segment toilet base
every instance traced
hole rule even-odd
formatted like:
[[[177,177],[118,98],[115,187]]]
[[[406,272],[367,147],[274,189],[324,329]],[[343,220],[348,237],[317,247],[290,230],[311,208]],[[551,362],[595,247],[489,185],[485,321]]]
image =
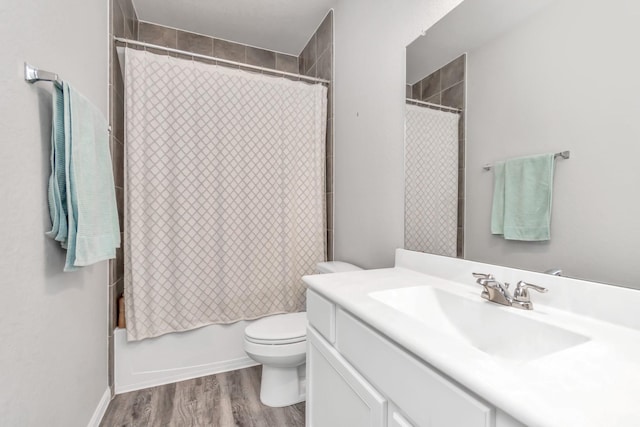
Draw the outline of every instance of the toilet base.
[[[261,402],[265,405],[272,407],[281,407],[288,406],[305,401],[306,396],[305,387],[305,381],[299,374],[299,369],[304,373],[305,365],[295,367],[283,368],[263,365],[262,370],[260,397]]]

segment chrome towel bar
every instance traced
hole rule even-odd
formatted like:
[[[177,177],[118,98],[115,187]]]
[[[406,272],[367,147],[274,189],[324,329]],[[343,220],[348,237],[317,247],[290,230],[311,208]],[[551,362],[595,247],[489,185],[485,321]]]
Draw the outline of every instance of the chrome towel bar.
[[[557,158],[559,157],[563,159],[569,159],[570,157],[570,151],[563,151],[561,152],[555,153],[554,157]],[[493,165],[489,164],[485,165],[484,164],[483,169],[486,171],[488,171],[492,169]]]
[[[36,68],[25,62],[24,65],[24,76],[25,80],[29,83],[34,83],[40,81],[45,81],[54,82],[61,85],[63,83],[59,78],[58,74],[44,70],[40,70]]]

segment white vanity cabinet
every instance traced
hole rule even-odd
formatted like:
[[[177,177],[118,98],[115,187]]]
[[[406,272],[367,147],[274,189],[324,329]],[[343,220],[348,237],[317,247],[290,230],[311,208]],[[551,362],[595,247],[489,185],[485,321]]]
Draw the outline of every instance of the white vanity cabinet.
[[[308,333],[307,362],[308,369],[307,378],[307,402],[313,402],[312,406],[307,404],[307,426],[356,427],[384,427],[386,414],[386,399],[377,391],[333,348],[310,327]]]
[[[309,314],[307,376],[307,427],[521,427],[522,425],[444,376],[436,370],[325,298],[310,290],[308,294],[307,310]]]

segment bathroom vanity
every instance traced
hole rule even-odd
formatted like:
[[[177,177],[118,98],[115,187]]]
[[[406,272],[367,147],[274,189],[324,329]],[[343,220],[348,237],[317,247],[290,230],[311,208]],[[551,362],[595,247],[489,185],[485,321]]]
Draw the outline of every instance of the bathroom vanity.
[[[308,285],[307,427],[351,427],[366,426],[413,427],[620,426],[640,426],[640,409],[637,400],[640,395],[640,319],[633,313],[640,302],[640,292],[572,279],[398,249],[395,268],[329,275],[308,276],[303,279]],[[549,287],[549,293],[532,296],[533,310],[521,310],[488,302],[479,297],[483,287],[476,285],[471,272],[493,273],[498,278],[512,283],[521,280]]]

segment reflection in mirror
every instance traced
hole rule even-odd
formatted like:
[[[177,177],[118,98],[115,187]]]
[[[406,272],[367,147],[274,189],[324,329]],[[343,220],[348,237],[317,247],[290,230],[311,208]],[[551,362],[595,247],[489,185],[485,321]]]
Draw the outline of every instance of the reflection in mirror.
[[[562,268],[563,275],[631,287],[640,288],[640,271],[637,267],[640,241],[640,195],[635,189],[640,177],[637,161],[640,157],[640,59],[634,54],[640,34],[640,2],[617,0],[606,2],[591,0],[466,0],[407,47],[407,97],[461,108],[459,139],[459,176],[457,228],[458,243],[455,254],[471,260],[543,272]],[[491,233],[491,220],[494,191],[494,170],[486,171],[483,166],[520,157],[569,151],[572,159],[555,161],[552,192],[550,241],[513,241]],[[464,63],[458,105],[450,101],[449,68],[457,61]],[[442,220],[434,219],[441,214],[450,217],[451,212],[440,209],[439,213],[412,210],[411,215],[427,218],[428,228],[438,228]],[[407,186],[405,200],[433,197],[428,193],[416,194],[421,190]],[[411,154],[407,138],[405,181],[409,181]],[[410,122],[407,114],[407,135]]]
[[[462,196],[464,145],[463,124],[465,81],[465,55],[461,56],[407,86],[407,97],[405,133],[405,248],[447,256],[461,256],[463,252],[463,201]]]

